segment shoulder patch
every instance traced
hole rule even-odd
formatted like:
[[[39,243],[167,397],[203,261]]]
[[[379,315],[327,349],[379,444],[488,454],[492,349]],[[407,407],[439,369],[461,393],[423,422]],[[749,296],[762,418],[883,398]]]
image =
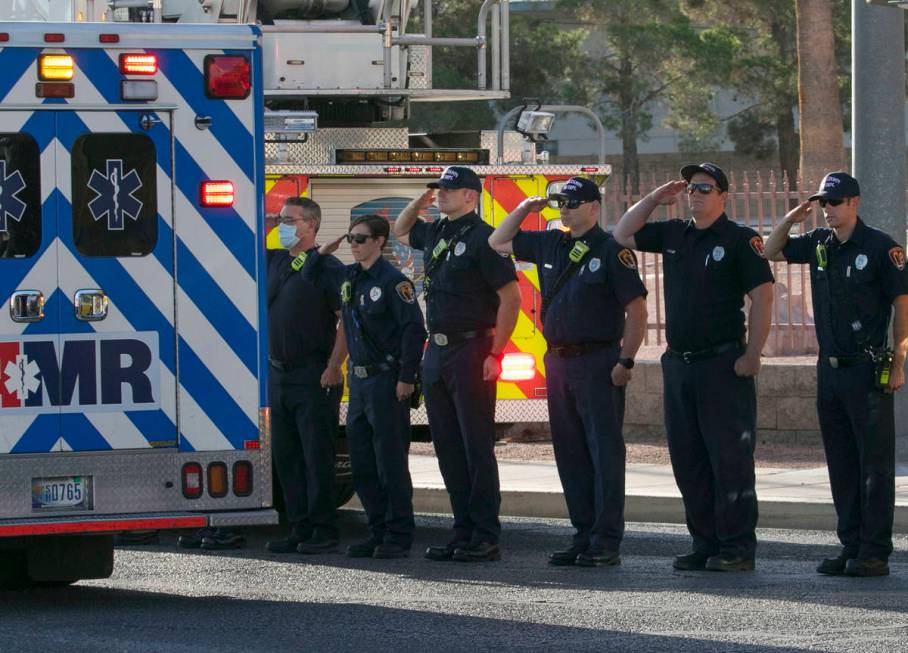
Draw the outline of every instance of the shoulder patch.
[[[399,297],[405,302],[412,305],[415,301],[415,290],[412,284],[408,279],[399,283],[394,287]]]
[[[617,257],[620,263],[624,266],[632,270],[637,270],[637,262],[635,254],[629,248],[624,248],[618,252]]]
[[[897,246],[889,249],[889,257],[893,264],[900,271],[904,271],[906,263],[906,258],[904,250],[902,247]]]
[[[750,239],[749,244],[751,248],[758,256],[763,257],[764,255],[764,242],[761,236],[755,236]]]

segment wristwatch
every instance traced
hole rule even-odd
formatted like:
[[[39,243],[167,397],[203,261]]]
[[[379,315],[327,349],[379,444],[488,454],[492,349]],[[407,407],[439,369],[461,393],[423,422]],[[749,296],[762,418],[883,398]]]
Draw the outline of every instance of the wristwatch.
[[[635,360],[632,358],[619,358],[618,363],[624,367],[629,370],[633,368],[635,364]]]

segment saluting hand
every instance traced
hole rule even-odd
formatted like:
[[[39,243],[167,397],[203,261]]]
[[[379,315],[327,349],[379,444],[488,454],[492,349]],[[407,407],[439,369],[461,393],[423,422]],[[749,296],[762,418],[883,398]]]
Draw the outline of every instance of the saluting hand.
[[[323,256],[331,254],[336,251],[339,247],[341,242],[346,238],[346,233],[336,239],[323,245],[318,248],[318,253]]]
[[[678,200],[678,194],[685,190],[688,182],[681,180],[676,180],[665,183],[651,192],[649,196],[659,205],[668,205],[675,204]]]
[[[433,205],[435,197],[435,189],[428,189],[423,194],[412,201],[410,204],[421,211],[426,210]]]
[[[803,202],[790,211],[785,215],[784,220],[792,224],[803,223],[812,212],[811,201],[807,201]]]
[[[413,393],[415,389],[415,385],[402,382],[398,382],[396,386],[396,394],[398,401],[406,401]]]
[[[548,206],[548,199],[540,196],[534,196],[527,198],[520,203],[519,207],[528,213],[539,212]]]

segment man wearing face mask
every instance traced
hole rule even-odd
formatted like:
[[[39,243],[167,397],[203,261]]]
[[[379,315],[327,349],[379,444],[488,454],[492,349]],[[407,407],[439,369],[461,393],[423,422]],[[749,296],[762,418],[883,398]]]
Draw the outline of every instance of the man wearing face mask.
[[[624,534],[625,446],[622,433],[626,386],[631,377],[635,355],[643,339],[646,326],[646,290],[640,278],[634,253],[622,247],[598,225],[602,193],[594,181],[574,176],[549,199],[561,209],[561,220],[569,230],[521,231],[520,226],[530,213],[541,211],[549,201],[538,196],[526,199],[502,221],[488,241],[495,250],[536,264],[542,296],[541,317],[548,348],[545,357],[548,407],[556,462],[570,516],[576,532],[570,546],[549,555],[550,564],[601,567],[620,564],[619,548]]]
[[[274,462],[284,494],[290,531],[286,538],[266,543],[268,550],[277,553],[295,552],[311,554],[334,551],[338,544],[334,487],[335,441],[337,434],[338,412],[343,386],[341,366],[347,352],[343,329],[338,323],[340,308],[339,297],[329,282],[313,283],[300,275],[307,253],[315,250],[321,215],[319,204],[306,198],[292,197],[287,199],[281,211],[278,224],[280,243],[286,250],[268,250],[267,298],[269,329],[269,386]],[[325,256],[323,262],[326,268],[342,269],[342,264],[334,256]]]

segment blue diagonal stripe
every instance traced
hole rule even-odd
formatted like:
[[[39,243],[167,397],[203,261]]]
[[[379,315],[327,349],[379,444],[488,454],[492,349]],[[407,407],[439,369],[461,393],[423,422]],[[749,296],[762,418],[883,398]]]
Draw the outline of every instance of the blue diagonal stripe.
[[[61,417],[61,433],[69,446],[75,451],[100,451],[112,449],[111,445],[96,428],[83,414],[75,413],[63,413]]]
[[[53,413],[41,414],[37,416],[12,448],[10,453],[24,453],[49,452],[60,436],[60,413]]]
[[[26,72],[30,65],[35,62],[41,50],[40,48],[6,47],[0,50],[0,69],[3,73],[0,77],[0,99],[4,99]]]

